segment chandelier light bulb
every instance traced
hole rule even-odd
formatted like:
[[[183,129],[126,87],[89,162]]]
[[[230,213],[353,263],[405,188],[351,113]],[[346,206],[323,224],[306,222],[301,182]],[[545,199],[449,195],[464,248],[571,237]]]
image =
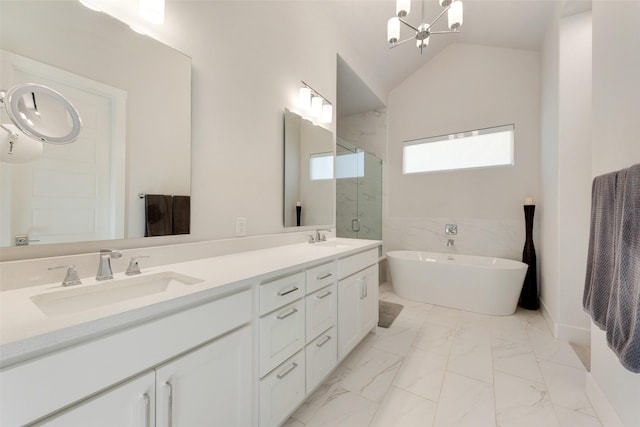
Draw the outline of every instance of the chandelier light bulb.
[[[397,0],[396,3],[396,15],[401,18],[405,17],[406,16],[410,13],[411,1],[412,0]]]
[[[139,0],[139,12],[141,17],[149,22],[156,24],[164,24],[164,14],[165,4],[164,0]]]
[[[398,17],[393,17],[389,19],[387,29],[388,36],[387,36],[389,43],[394,43],[398,42],[400,35],[400,21]]]
[[[298,102],[298,106],[304,111],[310,110],[309,109],[311,105],[311,89],[307,87],[302,87],[299,91]]]
[[[448,11],[448,25],[449,29],[454,30],[458,29],[463,23],[463,8],[461,0],[454,0],[451,5]]]
[[[323,99],[319,96],[313,96],[311,100],[311,115],[315,117],[321,117],[322,113]]]

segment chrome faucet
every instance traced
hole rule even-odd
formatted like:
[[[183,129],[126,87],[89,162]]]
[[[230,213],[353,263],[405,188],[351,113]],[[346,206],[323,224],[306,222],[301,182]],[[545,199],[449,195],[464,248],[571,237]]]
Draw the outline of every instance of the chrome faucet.
[[[96,280],[104,280],[113,279],[113,274],[110,262],[112,258],[116,259],[122,257],[122,253],[120,251],[108,249],[100,249],[100,258],[98,270],[96,277]]]
[[[326,235],[325,235],[320,232],[325,231],[329,232],[332,230],[330,229],[319,229],[315,230],[315,236],[310,234],[309,243],[316,243],[322,241],[326,241]]]
[[[447,243],[447,247],[453,247],[454,245],[454,239],[448,239]]]

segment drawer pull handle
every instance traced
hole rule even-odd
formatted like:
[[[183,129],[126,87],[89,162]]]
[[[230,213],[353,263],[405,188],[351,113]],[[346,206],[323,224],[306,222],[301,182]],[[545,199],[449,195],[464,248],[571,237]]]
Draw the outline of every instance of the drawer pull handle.
[[[331,338],[331,336],[327,335],[324,338],[316,344],[317,347],[321,347],[325,345]]]
[[[323,293],[316,296],[318,297],[316,298],[321,299],[326,298],[328,296],[332,294],[333,293],[329,290],[328,290]]]
[[[288,311],[288,312],[281,313],[277,315],[277,319],[282,320],[294,314],[299,311],[295,308],[293,308]]]
[[[292,288],[287,289],[283,289],[278,292],[277,294],[280,296],[284,296],[291,293],[296,291],[300,289],[296,286],[294,285],[290,287]]]
[[[327,273],[321,274],[317,276],[317,280],[322,280],[332,276],[332,273],[328,272]]]
[[[144,392],[143,396],[144,406],[144,427],[150,427],[150,398],[148,394]]]
[[[280,379],[284,378],[296,368],[298,367],[298,364],[294,362],[282,372],[277,375],[277,378]]]
[[[166,383],[165,381],[165,386],[167,389],[167,424],[165,424],[169,427],[173,427],[173,389],[171,383],[167,381]]]

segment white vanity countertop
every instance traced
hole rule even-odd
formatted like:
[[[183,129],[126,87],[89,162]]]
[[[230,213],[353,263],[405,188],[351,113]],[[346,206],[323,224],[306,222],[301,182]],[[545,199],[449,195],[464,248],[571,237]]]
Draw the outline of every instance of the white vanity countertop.
[[[383,242],[370,240],[344,239],[339,238],[318,244],[303,243],[245,252],[143,269],[143,273],[134,277],[141,277],[163,272],[172,272],[200,279],[200,283],[169,288],[165,291],[74,313],[45,315],[32,300],[33,296],[91,287],[97,283],[94,278],[82,278],[83,284],[64,288],[57,283],[0,292],[0,368],[73,344],[110,331],[196,305],[211,299],[248,288],[255,283],[327,261],[336,259],[379,246]],[[129,278],[122,273],[114,274],[114,280]]]

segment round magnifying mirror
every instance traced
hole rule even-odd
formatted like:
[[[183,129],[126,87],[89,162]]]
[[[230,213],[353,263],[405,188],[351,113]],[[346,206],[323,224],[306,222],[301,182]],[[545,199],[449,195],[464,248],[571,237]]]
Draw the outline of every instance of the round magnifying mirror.
[[[6,92],[3,101],[8,117],[24,133],[31,137],[44,142],[55,144],[66,144],[75,141],[79,136],[82,126],[81,119],[77,110],[65,97],[55,90],[42,85],[28,83],[17,85]]]

